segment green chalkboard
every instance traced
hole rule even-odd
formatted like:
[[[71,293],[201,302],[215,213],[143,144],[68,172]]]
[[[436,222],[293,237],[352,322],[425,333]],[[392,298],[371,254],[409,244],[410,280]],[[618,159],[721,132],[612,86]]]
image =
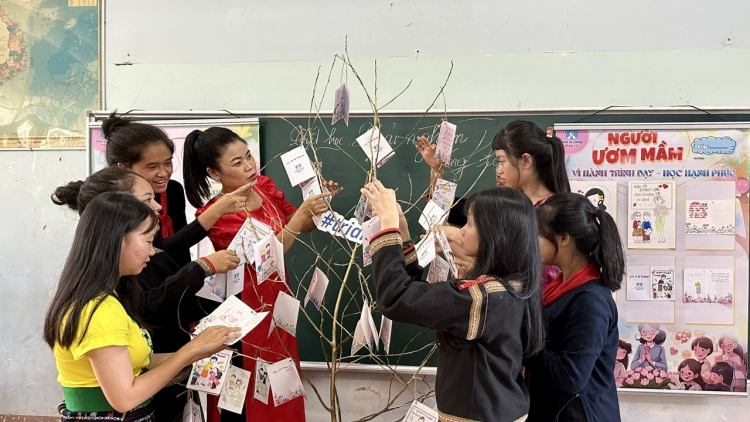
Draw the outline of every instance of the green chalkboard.
[[[373,126],[373,117],[352,117],[347,127],[342,120],[331,126],[329,116],[321,119],[269,117],[260,117],[261,155],[265,174],[273,178],[292,204],[302,203],[301,189],[291,187],[278,156],[300,144],[300,129],[313,144],[325,178],[338,181],[345,189],[333,199],[332,207],[338,213],[350,218],[360,195],[359,189],[365,181],[371,164],[354,140]],[[569,114],[480,116],[448,115],[448,120],[457,125],[457,135],[451,164],[444,177],[458,183],[457,195],[463,196],[494,185],[494,156],[490,146],[495,133],[512,120],[524,119],[533,121],[543,128],[559,123],[571,123],[583,120],[589,123],[705,122],[750,120],[750,114],[707,114],[698,112],[672,113],[616,114],[610,113],[592,116]],[[302,300],[318,256],[333,267],[332,271],[318,262],[330,280],[324,303],[327,311],[319,312],[311,303],[305,308],[310,318],[300,314],[297,336],[302,361],[330,362],[331,348],[323,342],[313,323],[327,336],[331,337],[331,316],[342,284],[339,278],[346,273],[349,256],[343,241],[334,241],[328,233],[315,232],[300,238],[306,245],[299,241],[285,258],[292,290],[298,292],[297,297]],[[418,206],[407,213],[412,233],[415,237],[422,231],[416,220],[424,203],[423,194],[429,182],[429,169],[413,146],[415,137],[421,135],[436,139],[441,117],[432,115],[428,117],[396,115],[380,117],[381,131],[395,150],[395,155],[378,169],[377,176],[387,187],[397,188],[398,199]],[[435,338],[435,332],[412,325],[393,322],[391,356],[378,358],[392,365],[421,365]],[[362,268],[361,248],[355,257],[359,267],[352,270],[342,296],[339,313],[348,332],[353,332],[363,305],[363,290],[374,296],[374,289],[369,279],[371,267]],[[341,346],[341,355],[348,356],[352,344],[350,339]],[[357,363],[378,363],[370,358],[362,358],[365,349],[361,349]],[[427,366],[435,366],[436,354],[427,361]],[[348,338],[348,334],[337,331],[337,339]],[[375,311],[374,317],[378,328],[381,316]],[[314,158],[307,144],[309,157]],[[352,357],[343,361],[356,361]]]

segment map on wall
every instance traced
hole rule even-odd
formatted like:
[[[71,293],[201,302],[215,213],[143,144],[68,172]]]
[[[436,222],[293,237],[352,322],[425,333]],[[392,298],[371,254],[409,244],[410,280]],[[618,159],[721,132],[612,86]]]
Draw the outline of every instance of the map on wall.
[[[99,23],[97,1],[41,0],[3,0],[0,5],[0,148],[53,148],[84,147],[86,136],[85,111],[100,108]]]

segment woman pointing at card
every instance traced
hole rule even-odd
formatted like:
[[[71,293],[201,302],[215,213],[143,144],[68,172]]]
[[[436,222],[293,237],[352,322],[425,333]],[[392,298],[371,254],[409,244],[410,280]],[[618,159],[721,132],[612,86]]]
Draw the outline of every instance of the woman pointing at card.
[[[251,154],[244,139],[227,128],[213,127],[204,131],[196,130],[186,136],[184,154],[184,177],[188,201],[198,209],[197,217],[211,209],[224,194],[248,183],[255,184],[241,205],[246,211],[222,216],[209,230],[209,237],[217,251],[226,249],[249,218],[252,224],[261,223],[269,227],[283,246],[284,253],[290,248],[300,233],[312,231],[315,227],[312,217],[328,210],[328,203],[323,199],[339,191],[337,184],[329,181],[326,185],[330,192],[311,196],[296,208],[286,200],[284,195],[270,178],[258,174],[255,159]],[[242,339],[243,353],[253,358],[244,360],[245,369],[255,372],[256,359],[272,363],[291,357],[295,362],[299,362],[296,338],[284,330],[276,329],[268,336],[271,320],[267,318],[255,329]],[[241,294],[241,300],[256,311],[272,311],[279,292],[289,292],[286,282],[275,272],[265,281],[259,284],[254,265],[246,265],[244,290]],[[298,397],[280,406],[260,402],[248,394],[245,407],[248,421],[270,421],[274,420],[301,421],[305,419],[303,397]],[[222,193],[210,199],[209,178],[222,183]],[[218,413],[208,414],[211,422],[218,421]],[[216,409],[215,405],[209,405],[209,409]],[[250,384],[255,382],[255,373]]]
[[[439,351],[436,384],[436,401],[441,420],[515,421],[524,419],[529,410],[529,394],[521,374],[521,360],[539,351],[544,345],[544,329],[539,285],[541,268],[536,219],[531,201],[519,191],[505,187],[488,189],[472,195],[467,201],[467,224],[460,230],[460,244],[476,259],[463,280],[431,284],[421,280],[422,268],[417,264],[416,252],[409,236],[405,218],[399,211],[394,191],[376,181],[361,189],[380,219],[382,231],[372,236],[370,242],[378,308],[383,315],[395,321],[410,323],[437,330]]]
[[[122,283],[137,283],[132,278],[140,273],[154,254],[152,243],[158,227],[158,218],[149,207],[129,193],[111,192],[100,195],[91,202],[81,216],[68,257],[61,274],[57,289],[45,316],[43,338],[53,350],[65,401],[59,407],[63,421],[103,420],[154,421],[150,398],[184,368],[196,360],[209,356],[225,347],[224,343],[237,338],[240,334],[236,328],[218,327],[205,331],[176,352],[168,355],[153,355],[149,333],[142,328],[138,305],[140,298],[121,288]]]

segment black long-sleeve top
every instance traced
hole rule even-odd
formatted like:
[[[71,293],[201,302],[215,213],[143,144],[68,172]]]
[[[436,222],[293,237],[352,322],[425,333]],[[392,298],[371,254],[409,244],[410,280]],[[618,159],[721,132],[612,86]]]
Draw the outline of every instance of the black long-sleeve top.
[[[181,267],[164,251],[158,250],[138,276],[138,280],[143,290],[142,310],[144,322],[151,327],[154,353],[167,353],[174,352],[190,341],[190,325],[198,321],[216,308],[219,303],[194,296],[203,286],[205,277],[212,275],[213,271],[201,260],[192,261]]]
[[[172,225],[174,234],[165,238],[161,238],[161,232],[159,231],[154,241],[154,245],[168,253],[180,267],[187,265],[191,261],[190,248],[208,235],[208,231],[204,229],[196,219],[188,225],[185,212],[185,195],[184,190],[181,184],[174,180],[169,180],[166,191],[167,205],[167,214],[172,221]],[[156,195],[155,199],[160,203],[160,195]]]
[[[378,308],[383,315],[395,321],[410,323],[437,330],[439,351],[436,382],[436,399],[441,421],[515,421],[525,416],[529,409],[529,394],[521,375],[521,364],[523,352],[522,325],[524,314],[524,301],[514,297],[508,290],[518,288],[518,282],[504,282],[490,276],[477,280],[460,280],[431,284],[420,280],[423,270],[417,263],[413,245],[403,249],[399,230],[390,229],[377,234],[370,240]]]

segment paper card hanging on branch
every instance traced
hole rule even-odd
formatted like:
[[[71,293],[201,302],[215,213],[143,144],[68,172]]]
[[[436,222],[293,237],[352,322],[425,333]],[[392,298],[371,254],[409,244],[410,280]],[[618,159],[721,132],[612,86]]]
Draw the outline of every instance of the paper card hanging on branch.
[[[254,393],[254,399],[258,400],[265,404],[268,404],[268,399],[270,387],[268,376],[268,363],[257,359],[255,368]]]
[[[210,314],[202,319],[194,329],[193,334],[196,335],[211,326],[216,326],[239,327],[241,331],[241,336],[226,343],[230,345],[237,342],[259,324],[266,316],[269,312],[256,312],[235,296],[229,296],[219,307]]]
[[[219,398],[218,408],[224,409],[241,415],[251,376],[250,372],[231,365],[226,374],[224,385]]]
[[[435,231],[435,237],[442,250],[448,264],[450,270],[454,278],[458,279],[458,267],[455,262],[455,256],[452,251],[450,244],[444,232],[439,229]]]
[[[196,296],[219,302],[223,302],[227,297],[241,293],[244,287],[244,264],[240,264],[236,269],[230,270],[226,273],[220,273],[205,278],[204,285],[196,294]]]
[[[362,313],[356,325],[355,330],[352,336],[352,340],[351,355],[355,355],[362,347],[366,346],[368,341],[365,333],[367,329],[365,324],[363,323],[364,319]]]
[[[310,300],[314,305],[319,311],[324,297],[329,281],[328,277],[317,267],[316,267],[304,301],[304,305],[305,307]]]
[[[439,418],[437,411],[436,411],[421,403],[414,400],[407,413],[402,421],[405,422],[438,422]]]
[[[278,273],[278,280],[285,281],[285,273],[283,257],[283,246],[276,237],[275,235],[271,234],[266,237],[254,245],[254,259],[257,278],[257,283],[260,284],[269,279],[274,273]]]
[[[355,218],[347,220],[342,216],[334,211],[327,211],[319,216],[316,226],[319,230],[330,233],[337,236],[342,237],[350,241],[360,244],[362,243],[362,228]]]
[[[374,234],[379,233],[381,225],[379,217],[376,216],[371,219],[367,221],[362,224],[363,248],[362,247],[363,259],[363,266],[367,266],[371,264],[372,260],[370,252],[370,240]]]
[[[422,212],[418,221],[420,225],[426,229],[424,230],[430,231],[436,225],[441,225],[447,217],[447,212],[441,208],[438,204],[431,200],[426,205]]]
[[[449,268],[449,263],[444,259],[437,255],[430,265],[430,267],[427,276],[427,282],[430,283],[442,282],[447,280],[450,269]]]
[[[299,146],[285,153],[280,156],[283,165],[292,186],[295,186],[316,176],[316,175],[311,162],[303,146]]]
[[[380,330],[380,340],[382,341],[384,348],[386,354],[390,353],[389,352],[391,336],[392,321],[388,318],[383,315],[381,319]]]
[[[254,245],[262,239],[273,233],[271,227],[255,219],[247,218],[227,248],[227,250],[231,250],[235,251],[240,259],[240,264],[248,263],[252,264],[254,259]]]
[[[415,247],[418,261],[418,264],[422,267],[426,267],[436,257],[436,253],[434,232],[430,232],[423,238],[420,241]]]
[[[395,153],[385,138],[375,126],[362,135],[359,136],[356,140],[371,162],[376,162],[378,167],[382,166]]]
[[[219,302],[223,302],[226,298],[227,280],[227,273],[220,273],[218,274],[212,275],[205,278],[203,287],[196,293],[196,296]]]
[[[373,217],[373,210],[372,206],[365,196],[361,195],[357,205],[354,212],[354,216],[358,223],[361,224],[367,219]]]
[[[331,125],[342,119],[344,120],[346,125],[348,126],[349,120],[349,114],[350,96],[349,91],[346,84],[342,84],[335,92],[335,101]]]
[[[226,294],[225,298],[234,295],[241,293],[244,288],[245,266],[244,264],[240,264],[237,268],[233,270],[229,270],[227,273],[227,285]]]
[[[448,212],[453,205],[455,198],[457,184],[440,178],[437,178],[431,199],[434,202],[444,211]]]
[[[377,329],[375,325],[370,307],[368,301],[365,301],[364,308],[364,320],[366,331],[366,336],[368,340],[368,349],[375,351],[378,349],[378,340],[379,338]]]
[[[268,335],[269,337],[276,326],[296,337],[296,329],[300,302],[295,298],[282,291],[278,295],[274,306],[271,323]]]
[[[274,405],[279,406],[287,402],[304,394],[304,389],[295,364],[292,359],[288,358],[268,366],[268,375],[270,382]]]
[[[300,187],[302,191],[303,201],[308,199],[309,197],[323,193],[319,182],[317,176],[300,183]]]
[[[439,160],[446,164],[450,164],[450,159],[453,147],[455,137],[456,125],[450,123],[446,121],[443,121],[440,126],[440,130],[437,142],[435,157]]]
[[[182,422],[203,422],[200,405],[194,402],[192,398],[192,392],[188,390],[188,399],[183,410]]]
[[[219,395],[225,380],[225,375],[230,364],[232,354],[232,350],[222,350],[207,358],[202,359],[194,363],[191,370],[186,388],[194,390],[202,391],[212,395]]]

